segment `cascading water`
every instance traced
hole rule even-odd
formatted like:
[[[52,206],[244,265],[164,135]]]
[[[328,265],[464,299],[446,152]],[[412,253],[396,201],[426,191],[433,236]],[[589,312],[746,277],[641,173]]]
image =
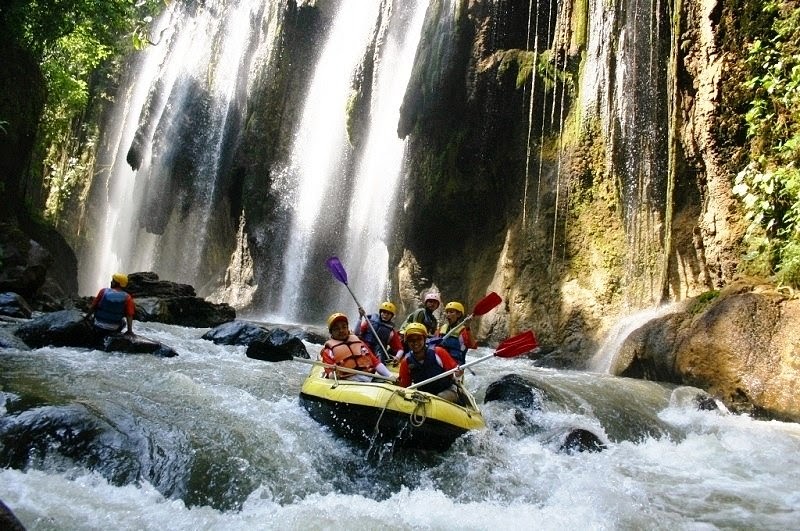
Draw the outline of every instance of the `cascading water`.
[[[285,6],[280,2],[263,3],[253,0],[224,0],[191,7],[178,3],[171,4],[152,31],[159,39],[141,56],[110,126],[105,151],[98,156],[98,166],[111,168],[95,185],[106,197],[93,203],[105,206],[96,243],[83,259],[81,290],[91,293],[114,271],[155,271],[163,278],[203,287],[213,283],[223,265],[218,238],[232,239],[236,228],[230,203],[220,197],[231,178],[231,160],[239,144],[254,79],[268,77],[281,32]],[[428,1],[368,3],[349,0],[340,2],[318,58],[286,162],[275,161],[270,189],[293,213],[291,226],[279,229],[288,235],[283,250],[270,239],[272,253],[285,257],[278,278],[270,278],[264,313],[286,321],[314,320],[334,309],[352,308],[352,303],[324,269],[324,257],[340,254],[362,299],[371,306],[387,295],[389,210],[401,175],[404,142],[396,135],[399,113]],[[352,125],[355,115],[367,117],[358,125]]]
[[[366,8],[361,2],[352,1],[343,3],[335,17],[328,39],[320,56],[305,102],[302,118],[296,134],[289,166],[281,172],[278,186],[288,192],[285,200],[292,205],[294,212],[289,244],[284,256],[284,273],[278,310],[291,322],[308,315],[304,286],[309,264],[316,257],[311,246],[319,236],[333,233],[335,239],[343,237],[343,231],[329,230],[333,228],[344,229],[343,218],[349,205],[350,185],[348,160],[351,156],[346,129],[348,99],[350,98],[353,76],[371,37],[379,5],[371,2]]]
[[[579,92],[582,98],[580,105],[583,122],[588,124],[598,120],[606,141],[607,169],[620,182],[624,222],[630,250],[627,254],[630,261],[626,268],[630,280],[643,278],[650,274],[649,261],[663,251],[661,229],[668,164],[667,111],[669,101],[667,91],[668,46],[663,45],[668,33],[666,7],[662,2],[623,2],[610,11],[607,2],[590,0],[588,4],[588,43]],[[630,294],[644,302],[657,302],[660,298],[660,287],[655,278],[641,282],[648,287],[643,294]]]
[[[219,223],[219,185],[241,124],[248,86],[258,64],[266,63],[271,51],[277,19],[281,12],[279,2],[266,3],[256,0],[227,1],[219,0],[198,5],[175,2],[169,5],[154,29],[155,43],[142,53],[133,69],[130,85],[119,91],[121,95],[108,128],[109,137],[98,157],[97,168],[109,168],[108,173],[99,172],[94,186],[107,196],[98,203],[104,206],[92,247],[82,258],[81,292],[91,292],[105,283],[112,271],[157,271],[163,278],[203,285],[209,272],[203,270],[212,224]]]
[[[375,303],[388,297],[388,260],[387,236],[391,221],[389,214],[402,173],[402,164],[405,144],[397,135],[399,111],[411,70],[428,0],[416,0],[395,7],[403,23],[389,26],[377,53],[380,58],[372,95],[371,118],[365,146],[357,169],[353,197],[353,208],[350,209],[347,244],[341,254],[352,267],[358,281],[359,293],[364,295],[364,301]]]
[[[411,69],[427,2],[378,4],[348,1],[341,4],[318,63],[305,101],[302,119],[295,137],[290,162],[280,173],[279,187],[285,190],[294,212],[289,244],[285,254],[280,299],[274,311],[290,321],[308,319],[335,310],[342,311],[354,306],[343,289],[337,296],[321,297],[320,283],[329,285],[333,282],[324,268],[324,257],[338,255],[346,268],[354,289],[365,304],[376,304],[387,293],[388,257],[385,236],[390,221],[387,216],[401,173],[404,142],[396,136],[399,109]],[[372,95],[368,107],[369,121],[364,139],[352,146],[347,135],[348,112],[356,112],[351,105],[357,95],[353,78],[368,85],[360,88]],[[362,62],[372,70],[372,79],[358,80],[357,71]],[[373,56],[366,55],[374,44]]]

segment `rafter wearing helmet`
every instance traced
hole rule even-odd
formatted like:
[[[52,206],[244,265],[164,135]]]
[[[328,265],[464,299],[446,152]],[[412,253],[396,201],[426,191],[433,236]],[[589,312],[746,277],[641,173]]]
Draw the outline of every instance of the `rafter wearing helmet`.
[[[356,335],[365,342],[378,357],[385,363],[401,358],[404,352],[401,336],[396,329],[393,319],[396,313],[396,306],[390,301],[385,301],[380,304],[378,313],[367,315],[363,308],[359,308],[360,319],[355,329]]]
[[[468,350],[477,348],[477,343],[471,334],[468,320],[462,321],[465,312],[463,304],[457,301],[452,301],[447,303],[444,310],[445,322],[440,325],[437,334],[438,338],[445,338],[438,344],[446,349],[451,356],[461,365],[466,362],[466,354]]]
[[[374,373],[389,377],[391,373],[372,351],[367,344],[350,331],[347,317],[342,313],[337,312],[330,315],[327,321],[330,337],[323,346],[320,356],[323,362],[330,365],[336,365],[365,372]],[[347,379],[353,381],[372,381],[369,376],[325,368],[325,375],[329,378]]]
[[[435,336],[438,326],[438,320],[434,314],[441,304],[441,299],[438,293],[434,292],[429,292],[425,294],[423,301],[423,306],[409,314],[401,327],[401,334],[404,334],[409,324],[414,323],[422,323],[426,327],[428,336]]]

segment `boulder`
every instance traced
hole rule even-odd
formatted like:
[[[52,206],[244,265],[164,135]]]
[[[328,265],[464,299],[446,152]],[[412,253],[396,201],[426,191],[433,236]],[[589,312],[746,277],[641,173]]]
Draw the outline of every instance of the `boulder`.
[[[720,400],[732,411],[793,422],[800,422],[800,326],[800,300],[769,285],[741,278],[718,293],[705,294],[688,301],[680,311],[651,321],[633,333],[626,339],[612,365],[611,374],[689,385],[701,388]],[[769,323],[769,326],[754,326],[754,323]]]
[[[493,401],[502,401],[511,403],[519,407],[529,410],[541,410],[544,398],[541,391],[532,386],[531,382],[515,374],[509,374],[496,381],[492,382],[487,388],[484,398],[485,403]]]
[[[91,325],[86,321],[83,314],[76,310],[64,310],[42,315],[19,326],[15,332],[16,336],[22,339],[26,345],[32,348],[38,348],[50,345],[55,346],[78,347],[130,353],[147,353],[162,357],[170,357],[177,356],[177,352],[167,346],[140,336],[132,335],[114,334],[99,340],[93,332]]]
[[[266,342],[271,332],[264,327],[243,321],[231,321],[222,324],[210,330],[203,335],[202,339],[211,341],[216,344],[231,345],[249,345],[255,341]]]
[[[103,341],[103,350],[108,351],[116,351],[134,354],[151,354],[160,357],[174,357],[179,355],[174,349],[162,344],[144,337],[135,335],[116,334],[105,337]]]
[[[145,322],[157,322],[182,326],[202,328],[213,327],[234,320],[236,315],[235,309],[229,305],[224,303],[218,304],[210,302],[198,297],[178,296],[177,297],[161,298],[148,297],[140,298],[133,297],[136,306],[135,319]]]
[[[311,359],[301,339],[292,335],[280,328],[275,328],[267,337],[253,342],[247,347],[246,356],[255,359],[266,361],[284,361],[289,360],[295,357]]]
[[[596,434],[584,429],[571,429],[568,433],[560,447],[559,450],[564,453],[572,454],[586,451],[591,452],[599,452],[608,448]]]
[[[195,289],[190,285],[167,281],[160,280],[157,274],[153,272],[136,272],[128,275],[128,284],[124,289],[135,298],[153,297],[158,298],[191,297],[196,297]]]
[[[96,342],[90,326],[82,313],[76,310],[63,310],[40,316],[19,326],[15,333],[20,338],[31,348],[38,348],[49,345],[56,346],[83,347],[91,348]]]
[[[32,314],[32,311],[26,300],[18,294],[13,292],[7,292],[3,293],[0,293],[0,315],[22,318],[30,318]]]
[[[6,531],[25,531],[25,528],[12,511],[1,499],[0,502],[0,528]]]
[[[157,322],[182,326],[204,328],[217,326],[235,319],[236,313],[233,307],[225,303],[217,304],[196,296],[194,288],[190,285],[160,280],[156,274],[151,272],[140,272],[128,274],[128,285],[124,288],[134,299],[136,308],[134,319],[145,322]],[[74,302],[76,306],[86,311],[92,300],[90,296]]]

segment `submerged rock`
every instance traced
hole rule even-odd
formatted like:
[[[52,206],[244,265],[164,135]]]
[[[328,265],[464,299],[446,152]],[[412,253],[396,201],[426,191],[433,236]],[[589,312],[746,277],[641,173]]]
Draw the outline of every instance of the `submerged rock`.
[[[521,408],[528,409],[541,410],[543,399],[541,392],[536,391],[531,382],[520,376],[515,374],[509,374],[496,381],[488,385],[483,402],[500,401],[509,402]]]
[[[237,320],[224,323],[210,330],[203,335],[202,339],[211,341],[216,344],[229,345],[249,345],[256,341],[266,341],[271,332],[267,328],[247,322]]]
[[[561,451],[569,454],[586,451],[593,452],[599,452],[608,448],[597,435],[585,429],[573,429],[568,434],[559,449]]]
[[[160,343],[141,336],[133,335],[118,334],[107,336],[103,341],[103,350],[108,351],[114,351],[135,354],[152,354],[158,357],[174,357],[179,354],[173,349]]]
[[[25,528],[7,505],[0,499],[0,529],[7,531],[25,531]]]

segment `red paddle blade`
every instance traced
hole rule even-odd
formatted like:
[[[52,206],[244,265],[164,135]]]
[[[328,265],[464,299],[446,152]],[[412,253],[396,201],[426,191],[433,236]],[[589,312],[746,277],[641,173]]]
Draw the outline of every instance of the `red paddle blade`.
[[[498,294],[494,292],[490,292],[475,305],[472,315],[477,316],[483,315],[500,304],[502,300]]]
[[[496,356],[506,358],[514,357],[531,351],[539,345],[534,333],[530,330],[502,341],[498,346],[494,354]]]
[[[336,279],[344,284],[347,284],[347,274],[343,266],[337,256],[332,256],[326,260],[326,265]]]

